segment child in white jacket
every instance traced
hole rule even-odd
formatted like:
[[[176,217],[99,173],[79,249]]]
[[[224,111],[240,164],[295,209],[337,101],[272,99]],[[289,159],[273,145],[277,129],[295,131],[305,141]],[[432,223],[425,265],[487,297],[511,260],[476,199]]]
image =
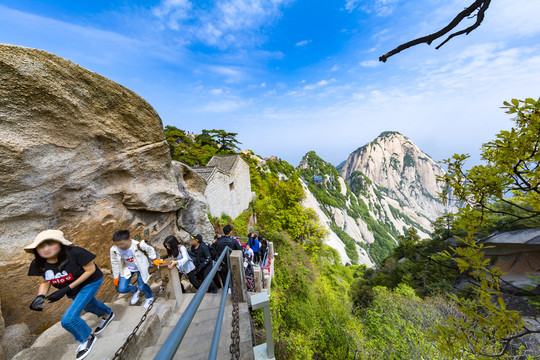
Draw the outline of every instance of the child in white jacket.
[[[167,263],[158,259],[155,249],[148,245],[143,241],[139,242],[131,239],[129,230],[119,230],[114,233],[113,238],[114,244],[110,250],[111,265],[115,284],[118,288],[119,293],[134,293],[130,304],[135,305],[138,301],[141,290],[145,295],[146,299],[142,306],[147,309],[154,300],[153,294],[148,282],[150,276],[148,270],[150,266],[149,259],[153,261],[154,265],[158,266]],[[138,286],[130,285],[131,280],[134,275],[137,275]]]

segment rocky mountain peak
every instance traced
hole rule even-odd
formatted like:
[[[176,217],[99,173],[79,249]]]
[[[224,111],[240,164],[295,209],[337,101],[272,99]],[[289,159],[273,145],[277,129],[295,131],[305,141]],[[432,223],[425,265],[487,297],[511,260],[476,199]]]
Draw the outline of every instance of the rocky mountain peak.
[[[420,149],[408,138],[400,133],[387,131],[379,135],[376,139],[352,153],[340,170],[341,174],[349,183],[354,190],[358,190],[358,183],[364,183],[366,178],[373,182],[377,190],[386,196],[397,201],[401,205],[430,220],[435,219],[446,210],[438,196],[441,191],[441,186],[436,177],[444,174],[444,169],[429,156]]]

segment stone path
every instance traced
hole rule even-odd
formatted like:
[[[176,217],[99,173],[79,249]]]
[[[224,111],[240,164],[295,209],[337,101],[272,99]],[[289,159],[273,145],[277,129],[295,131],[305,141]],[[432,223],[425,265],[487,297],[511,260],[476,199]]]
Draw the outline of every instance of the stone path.
[[[195,294],[184,294],[182,305],[178,308],[175,301],[158,298],[148,317],[127,349],[123,357],[130,360],[143,359],[152,359],[169,334],[191,300]],[[216,322],[221,297],[221,293],[216,294],[206,294],[178,351],[175,359],[207,359]],[[130,306],[128,297],[124,296],[113,303],[108,305],[114,310],[115,317],[106,330],[97,336],[98,339],[91,353],[86,359],[91,360],[113,359],[115,351],[120,347],[139,321],[145,310],[140,305]],[[12,360],[75,360],[75,352],[78,345],[69,333],[57,323],[40,335],[31,347],[22,351],[15,356]],[[232,301],[228,296],[223,322],[217,359],[230,359],[229,348],[230,344]],[[241,304],[241,337],[246,353],[240,358],[245,359],[252,359],[250,320],[247,304]],[[94,314],[86,314],[82,316],[93,329],[97,326],[98,320]]]

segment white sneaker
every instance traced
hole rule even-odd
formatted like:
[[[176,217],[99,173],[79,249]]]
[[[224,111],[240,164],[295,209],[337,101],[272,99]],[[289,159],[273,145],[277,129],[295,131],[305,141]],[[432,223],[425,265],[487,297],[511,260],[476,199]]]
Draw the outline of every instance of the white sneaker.
[[[76,360],[81,360],[88,356],[94,345],[97,339],[93,334],[92,334],[89,339],[88,339],[83,343],[78,346],[76,353]]]
[[[140,291],[140,290],[137,290],[133,295],[130,302],[132,304],[130,305],[134,305],[139,301]]]
[[[145,309],[148,309],[150,305],[154,302],[154,297],[150,297],[152,298],[147,298],[142,305]]]

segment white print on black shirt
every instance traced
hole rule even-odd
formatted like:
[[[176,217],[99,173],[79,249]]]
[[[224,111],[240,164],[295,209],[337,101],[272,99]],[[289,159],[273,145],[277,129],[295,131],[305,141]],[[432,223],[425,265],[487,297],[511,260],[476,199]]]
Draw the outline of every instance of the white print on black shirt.
[[[60,273],[53,274],[55,273],[51,270],[47,270],[44,275],[44,279],[50,283],[50,284],[55,285],[64,284],[64,283],[73,281],[74,279],[71,273],[68,274],[65,270]]]

